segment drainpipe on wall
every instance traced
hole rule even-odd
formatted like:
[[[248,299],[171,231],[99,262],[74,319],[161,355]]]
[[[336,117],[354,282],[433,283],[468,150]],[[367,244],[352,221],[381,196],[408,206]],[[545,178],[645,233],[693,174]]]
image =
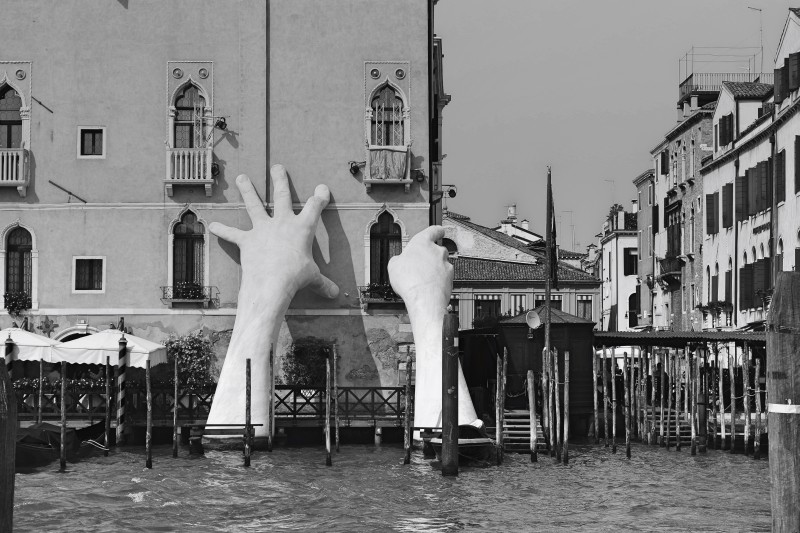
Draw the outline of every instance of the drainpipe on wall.
[[[739,221],[735,219],[734,228],[733,268],[732,277],[733,307],[732,311],[733,319],[733,326],[738,325],[738,315],[739,311],[738,300],[739,296],[738,291],[739,284],[738,273],[738,235]],[[737,195],[736,184],[740,163],[738,156],[734,163],[735,170],[734,181],[734,218],[736,218],[735,208],[736,204],[736,193]]]
[[[429,139],[428,152],[428,161],[429,225],[434,225],[436,221],[435,213],[436,211],[436,204],[434,201],[434,190],[433,167],[432,155],[434,154],[433,124],[436,119],[434,108],[435,104],[434,100],[433,75],[433,63],[434,15],[434,5],[437,0],[430,0],[427,2],[428,16],[428,105],[428,135]]]
[[[778,172],[777,155],[777,143],[776,135],[774,132],[770,137],[772,164],[772,173],[773,185],[771,203],[772,207],[769,243],[770,256],[772,260],[771,286],[770,289],[774,289],[776,277],[781,269],[775,260],[777,248],[778,226],[778,211],[777,176]]]

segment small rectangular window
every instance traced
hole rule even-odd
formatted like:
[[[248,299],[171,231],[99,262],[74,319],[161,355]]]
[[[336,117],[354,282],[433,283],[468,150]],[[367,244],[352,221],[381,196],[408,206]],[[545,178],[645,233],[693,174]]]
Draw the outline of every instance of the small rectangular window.
[[[73,257],[73,293],[101,293],[105,292],[105,257]]]
[[[79,127],[78,132],[78,158],[91,159],[105,158],[106,152],[106,143],[105,128],[101,127]]]
[[[590,320],[592,320],[592,303],[593,303],[591,295],[577,295],[577,316]]]
[[[624,248],[623,253],[624,260],[623,271],[625,276],[632,275],[637,275],[638,265],[638,250],[635,248]]]

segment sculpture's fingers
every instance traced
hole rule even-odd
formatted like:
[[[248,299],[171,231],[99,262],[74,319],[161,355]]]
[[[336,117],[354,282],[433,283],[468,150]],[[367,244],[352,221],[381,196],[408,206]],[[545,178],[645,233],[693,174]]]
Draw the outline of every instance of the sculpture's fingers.
[[[416,241],[424,241],[435,242],[443,238],[445,234],[445,230],[443,226],[438,225],[434,225],[426,228],[421,231],[414,236],[409,243],[410,244]]]
[[[212,222],[209,226],[209,231],[220,238],[235,244],[240,245],[246,232],[217,222]]]
[[[249,177],[243,173],[236,177],[236,184],[239,189],[249,216],[252,222],[268,220],[268,216],[265,210],[264,206],[255,189]]]
[[[327,186],[321,184],[316,187],[314,195],[308,199],[300,215],[300,216],[313,223],[317,222],[323,210],[328,204],[330,200],[330,192]]]
[[[270,173],[272,178],[273,188],[273,192],[274,214],[280,214],[293,213],[291,195],[288,177],[285,167],[279,164],[271,166]]]
[[[321,296],[332,299],[337,297],[339,293],[339,288],[334,282],[320,273],[319,272],[309,285],[309,288]]]

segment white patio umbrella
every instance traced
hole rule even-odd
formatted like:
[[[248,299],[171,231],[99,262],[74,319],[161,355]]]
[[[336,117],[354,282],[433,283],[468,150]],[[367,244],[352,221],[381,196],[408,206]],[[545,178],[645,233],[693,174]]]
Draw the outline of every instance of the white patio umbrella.
[[[12,352],[6,361],[8,363],[12,361],[37,361],[52,362],[52,347],[59,345],[58,341],[25,330],[20,328],[7,328],[0,330],[0,343],[4,343],[9,338],[13,341],[14,347]],[[0,356],[5,356],[5,350],[3,346]]]
[[[128,366],[136,368],[145,368],[147,359],[152,366],[167,362],[166,347],[161,344],[129,334],[124,334],[120,331],[115,329],[107,329],[97,333],[62,343],[52,349],[53,362],[64,361],[68,363],[87,364],[105,364],[108,356],[110,364],[115,366],[119,364],[119,346],[120,340],[123,336],[127,342]]]

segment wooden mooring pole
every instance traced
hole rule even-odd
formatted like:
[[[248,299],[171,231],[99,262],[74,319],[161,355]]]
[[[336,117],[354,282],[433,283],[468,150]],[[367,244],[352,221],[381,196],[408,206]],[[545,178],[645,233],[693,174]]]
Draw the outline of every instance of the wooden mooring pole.
[[[593,377],[592,386],[593,408],[594,420],[593,431],[594,444],[599,444],[599,421],[598,398],[598,358],[595,350],[593,346],[592,351],[592,367]]]
[[[551,348],[554,370],[554,382],[556,429],[556,462],[562,462],[563,434],[562,429],[563,425],[562,414],[562,399],[560,377],[558,352],[556,348]]]
[[[761,392],[760,382],[761,364],[760,357],[755,359],[755,415],[756,413],[753,458],[756,459],[760,459],[761,455],[761,443],[762,423]]]
[[[267,451],[272,453],[273,447],[274,425],[274,403],[275,389],[274,384],[275,380],[274,375],[274,347],[272,343],[270,343],[268,361],[270,376],[270,380],[268,394],[269,400],[268,404],[267,423]]]
[[[105,416],[104,443],[106,449],[104,451],[104,456],[108,456],[109,454],[111,427],[111,409],[112,403],[111,386],[112,378],[111,374],[110,357],[106,355],[105,372],[105,399],[106,403]]]
[[[800,351],[800,272],[782,272],[777,275],[770,310],[766,338],[766,370],[768,399],[769,462],[771,483],[772,532],[800,532],[800,513],[797,508],[800,497],[800,365],[797,355]]]
[[[325,419],[324,432],[326,451],[326,466],[332,466],[331,445],[330,416],[331,412],[331,355],[329,351],[326,361],[326,372],[325,395]]]
[[[563,425],[564,429],[563,434],[563,463],[568,465],[569,459],[568,451],[569,431],[570,399],[569,395],[570,381],[570,354],[569,350],[565,350],[564,355],[564,389],[563,393],[564,411],[564,420]]]
[[[629,362],[627,352],[624,352],[623,367],[624,408],[626,446],[626,457],[630,459],[631,420],[631,397],[629,389],[632,381],[628,378],[629,372]],[[633,375],[633,357],[632,355],[630,367],[630,374]]]
[[[251,438],[252,434],[251,415],[251,359],[247,357],[246,361],[245,406],[245,417],[244,440],[244,466],[249,468],[251,461]]]
[[[119,347],[117,385],[117,416],[116,439],[116,445],[121,446],[125,444],[125,439],[126,419],[125,415],[126,405],[126,381],[127,359],[127,341],[122,333],[119,343]]]
[[[530,427],[530,458],[531,462],[538,462],[537,445],[538,434],[537,431],[536,398],[535,380],[534,371],[529,369],[527,373],[528,391],[529,419]],[[596,407],[597,409],[596,397],[595,395],[595,415],[597,414]]]
[[[340,451],[340,434],[339,405],[338,382],[337,362],[338,356],[338,350],[337,345],[333,342],[332,349],[332,356],[333,360],[332,364],[333,380],[333,399],[334,419],[335,441],[335,449],[337,453]]]
[[[727,445],[726,442],[726,436],[725,413],[726,413],[725,404],[724,387],[722,361],[721,354],[721,350],[718,349],[716,355],[717,366],[718,394],[717,402],[718,404],[718,410],[717,408],[719,423],[719,444],[716,448],[725,450]]]
[[[502,388],[502,393],[500,398],[501,404],[501,414],[500,453],[500,458],[501,464],[504,459],[505,445],[505,418],[504,420],[507,380],[507,375],[508,353],[507,348],[504,346],[503,353],[503,359],[501,380]]]
[[[749,455],[751,448],[751,444],[750,439],[752,434],[751,402],[750,369],[750,351],[748,343],[744,343],[742,362],[743,384],[743,397],[744,419],[744,451],[745,455]]]
[[[550,457],[556,458],[557,448],[556,426],[555,399],[555,382],[553,364],[554,359],[552,350],[548,350],[547,358],[549,383],[548,388],[548,397],[549,423]]]
[[[616,424],[617,403],[616,380],[616,371],[617,367],[616,354],[616,349],[612,349],[611,379],[612,399],[612,454],[616,454],[617,449],[616,442],[617,441],[616,436],[617,422]]]
[[[178,393],[178,358],[176,354],[174,361],[174,388],[173,392],[174,396],[173,409],[173,458],[178,458],[178,402],[179,398]]]
[[[44,362],[41,358],[39,361],[39,378],[38,382],[37,415],[37,423],[41,424],[43,416],[43,403],[44,399],[43,396],[44,366]],[[107,389],[107,394],[106,398],[110,406],[110,397]],[[107,438],[105,444],[108,448],[108,440]],[[106,379],[108,379],[108,375],[106,375]]]
[[[648,351],[650,364],[649,365],[651,377],[651,391],[650,404],[651,408],[650,421],[650,429],[648,437],[648,444],[653,446],[656,442],[656,438],[655,434],[656,430],[656,382],[657,356],[651,346]]]
[[[60,403],[60,412],[61,416],[60,425],[60,471],[66,471],[66,430],[67,426],[66,415],[66,361],[61,361],[61,380]]]
[[[687,353],[687,395],[689,395],[689,408],[688,412],[689,416],[691,433],[690,454],[694,456],[697,452],[697,441],[698,437],[697,422],[697,408],[696,403],[698,391],[698,382],[696,369],[697,351],[693,355]]]
[[[410,464],[412,441],[412,423],[413,419],[412,412],[412,407],[413,403],[411,398],[412,392],[411,386],[412,374],[412,359],[410,349],[407,345],[406,356],[406,375],[405,392],[404,415],[404,464]],[[337,428],[338,431],[338,423]]]
[[[680,351],[676,350],[674,365],[675,395],[675,428],[676,442],[675,451],[681,451],[681,430],[682,392],[682,383],[683,379],[682,364],[682,355]]]
[[[666,365],[668,358],[663,352],[659,354],[660,370],[659,393],[660,412],[659,427],[659,445],[663,448],[665,445],[664,409],[665,405],[664,398],[665,385]]]
[[[736,352],[736,348],[734,344],[734,352],[732,357],[729,349],[728,351],[730,386],[730,410],[731,414],[730,431],[730,453],[735,454],[735,440],[736,430],[735,426],[736,420],[735,387],[735,372]]]
[[[604,435],[605,447],[609,447],[609,401],[607,388],[607,381],[606,377],[607,373],[607,348],[603,345],[602,366],[601,373],[602,377],[603,395],[604,428]]]
[[[674,396],[671,389],[675,386],[674,377],[675,356],[672,356],[668,350],[665,357],[667,377],[668,375],[669,386],[665,387],[666,391],[667,410],[666,419],[666,423],[664,443],[665,448],[669,451],[672,427],[673,411],[673,402]],[[662,417],[662,425],[664,424],[663,415]],[[662,389],[662,395],[665,393]]]
[[[500,464],[502,460],[501,456],[502,438],[502,428],[503,408],[501,400],[502,396],[502,367],[503,363],[502,359],[502,355],[498,352],[496,363],[496,376],[495,399],[495,434],[496,454],[497,464]]]
[[[458,419],[458,372],[459,366],[458,343],[458,317],[453,313],[446,313],[444,319],[442,341],[442,435],[441,471],[443,476],[458,476],[459,472]],[[500,380],[497,386],[499,393],[498,401],[504,396],[504,389]],[[502,410],[500,410],[500,418],[497,425],[502,435]],[[498,458],[502,453],[502,441],[501,438],[498,442]]]
[[[152,469],[152,401],[151,378],[151,370],[150,361],[148,358],[145,363],[146,399],[146,468]]]
[[[702,453],[707,453],[708,433],[708,381],[709,369],[707,359],[708,350],[706,345],[702,352],[703,358],[702,367],[698,357],[696,369],[698,378],[699,394],[697,402],[697,412],[699,432],[698,452]]]
[[[15,455],[16,451],[17,415],[16,395],[6,365],[13,346],[10,337],[6,341],[5,357],[0,363],[0,533],[11,533],[13,528],[14,492],[15,486]]]
[[[548,360],[546,354],[546,349],[542,349],[542,363],[541,382],[543,403],[542,406],[542,425],[543,431],[547,444],[548,450],[550,449],[549,430],[550,419],[549,410],[549,385],[548,387],[549,377]]]

